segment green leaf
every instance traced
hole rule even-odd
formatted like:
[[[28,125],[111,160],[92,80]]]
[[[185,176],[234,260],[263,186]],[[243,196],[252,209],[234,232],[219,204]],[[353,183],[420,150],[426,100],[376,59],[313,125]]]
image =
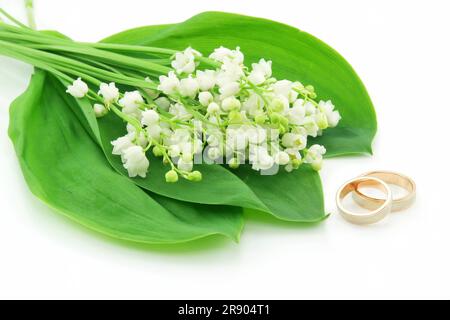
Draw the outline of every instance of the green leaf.
[[[42,71],[38,71],[33,77],[27,90],[11,104],[9,134],[13,142],[26,180],[31,191],[44,202],[58,211],[88,227],[113,237],[126,240],[149,243],[173,243],[187,241],[215,234],[221,234],[238,240],[243,224],[242,209],[226,206],[211,206],[187,203],[147,193],[126,178],[116,172],[110,167],[101,150],[88,134],[64,100],[66,94],[59,89],[60,84]]]
[[[110,37],[102,41],[108,42],[165,47],[179,50],[191,46],[207,55],[217,46],[233,47],[240,46],[246,57],[246,64],[249,65],[262,57],[273,60],[273,69],[275,77],[297,80],[315,87],[319,99],[332,100],[343,117],[337,128],[326,129],[323,136],[317,139],[311,139],[311,143],[322,143],[327,149],[327,156],[372,153],[371,144],[377,129],[376,116],[369,96],[363,84],[349,63],[333,49],[313,36],[290,26],[269,20],[219,12],[206,12],[193,17],[182,23],[164,26],[150,26],[129,30]]]

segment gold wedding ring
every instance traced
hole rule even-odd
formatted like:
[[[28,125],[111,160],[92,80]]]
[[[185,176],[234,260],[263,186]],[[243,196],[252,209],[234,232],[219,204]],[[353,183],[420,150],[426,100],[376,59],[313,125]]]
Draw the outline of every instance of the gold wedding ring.
[[[392,202],[392,194],[391,190],[385,182],[377,177],[369,176],[359,176],[347,182],[339,188],[336,197],[336,202],[339,213],[349,222],[357,224],[369,224],[377,222],[384,218],[391,212]],[[344,207],[342,201],[350,192],[355,193],[359,188],[366,186],[376,188],[385,193],[385,199],[376,199],[378,206],[372,206],[373,202],[370,202],[371,204],[370,212],[364,213],[358,213],[352,212]]]
[[[372,171],[361,175],[367,177],[374,177],[384,181],[385,183],[395,185],[405,189],[409,193],[401,198],[393,199],[392,202],[392,211],[399,211],[407,208],[411,206],[415,199],[416,195],[416,187],[414,181],[410,178],[404,175],[395,172],[385,171]],[[385,199],[381,199],[373,196],[369,196],[361,192],[359,186],[357,186],[352,194],[354,201],[359,205],[369,210],[373,210],[381,206],[385,201]]]

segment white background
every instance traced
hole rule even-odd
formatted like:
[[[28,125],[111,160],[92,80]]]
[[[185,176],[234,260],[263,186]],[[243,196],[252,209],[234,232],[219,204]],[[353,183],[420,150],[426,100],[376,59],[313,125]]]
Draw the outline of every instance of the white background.
[[[327,160],[322,173],[326,208],[333,216],[315,228],[253,219],[247,223],[239,245],[224,239],[207,240],[199,244],[174,247],[134,246],[113,241],[80,227],[54,212],[31,195],[24,181],[11,143],[7,136],[9,103],[26,88],[32,68],[0,56],[0,298],[148,298],[171,299],[234,298],[263,299],[338,298],[450,298],[450,213],[448,197],[448,183],[450,108],[448,95],[450,90],[449,1],[282,1],[240,0],[102,1],[80,0],[74,1],[36,0],[36,17],[39,28],[56,29],[78,40],[94,41],[123,30],[142,25],[178,22],[202,11],[219,10],[264,17],[292,25],[311,33],[331,45],[351,63],[364,81],[376,107],[379,129],[375,142],[373,157],[349,157]],[[379,224],[363,227],[349,224],[336,214],[334,195],[341,182],[374,168],[400,171],[413,177],[418,185],[418,200],[410,210],[393,214]],[[3,0],[0,5],[16,16],[24,18],[21,0]]]

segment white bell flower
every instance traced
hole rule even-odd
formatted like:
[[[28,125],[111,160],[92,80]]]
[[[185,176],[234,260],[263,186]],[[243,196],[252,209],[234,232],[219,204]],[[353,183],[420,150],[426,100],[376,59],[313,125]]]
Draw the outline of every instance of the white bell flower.
[[[191,56],[195,58],[196,57],[200,57],[203,55],[198,51],[196,50],[191,47],[188,47],[182,52],[186,55]]]
[[[155,100],[154,101],[158,107],[165,111],[168,111],[170,107],[170,100],[166,97],[160,97]]]
[[[133,117],[140,120],[142,111],[139,109],[140,105],[144,103],[144,101],[140,93],[136,90],[137,91],[125,92],[124,97],[119,100],[119,104],[123,107],[122,112]]]
[[[192,160],[192,157],[194,153],[194,147],[192,141],[189,140],[184,142],[179,143],[179,145],[183,158],[185,161]]]
[[[114,146],[113,147],[112,154],[122,156],[126,149],[130,148],[130,147],[134,146],[134,144],[132,140],[132,138],[128,133],[127,135],[120,137],[110,143]]]
[[[102,117],[108,113],[108,109],[102,104],[100,104],[96,103],[95,105],[94,103],[93,109],[96,117],[98,118]]]
[[[231,128],[233,129],[227,129],[226,134],[226,145],[232,150],[243,150],[247,147],[248,143],[248,139],[245,130],[241,129],[242,128],[235,129]]]
[[[282,145],[287,148],[294,148],[298,150],[301,150],[305,148],[307,143],[307,138],[304,136],[299,134],[295,134],[290,132],[286,133],[282,136]]]
[[[316,123],[319,128],[318,134],[319,136],[321,134],[321,130],[325,129],[328,127],[329,127],[327,118],[325,113],[324,113],[319,110],[318,110],[315,115],[315,119]]]
[[[271,85],[271,88],[275,95],[281,95],[287,98],[289,98],[289,95],[292,89],[292,82],[288,80],[279,80]]]
[[[223,62],[228,59],[229,60],[234,62],[238,64],[242,64],[244,60],[244,56],[239,47],[238,46],[235,50],[231,50],[222,46],[220,47],[215,49],[214,52],[208,57],[216,61]]]
[[[178,160],[177,165],[178,169],[182,171],[191,172],[193,169],[193,162],[192,160],[186,161],[181,156]]]
[[[271,67],[272,63],[271,61],[267,61],[263,59],[259,59],[261,60],[257,63],[253,63],[252,66],[252,70],[249,75],[248,78],[249,81],[256,85],[259,85],[263,83],[266,79],[270,78],[272,74],[272,70]]]
[[[160,83],[158,86],[158,90],[159,90],[168,95],[171,95],[177,92],[180,84],[180,81],[176,75],[174,71],[170,71],[167,76],[164,75],[159,77],[159,81]]]
[[[286,152],[290,157],[291,158],[296,159],[301,161],[302,157],[298,149],[294,148],[287,148],[283,151]]]
[[[272,75],[272,61],[267,61],[264,59],[260,59],[258,63],[253,63],[252,65],[252,69],[255,70],[262,72],[264,74],[265,78],[270,78]]]
[[[224,111],[228,112],[234,110],[239,110],[241,106],[241,104],[239,100],[235,97],[234,96],[230,96],[230,97],[225,98],[222,102],[221,106]]]
[[[252,169],[255,170],[267,170],[271,168],[274,164],[274,159],[269,154],[266,148],[261,146],[256,146],[258,147],[251,147],[250,152],[249,159],[252,164]]]
[[[156,99],[159,95],[159,94],[158,90],[147,88],[143,88],[143,89],[151,99]],[[147,77],[143,80],[150,83],[155,84],[155,82],[151,79],[148,77]]]
[[[211,89],[215,86],[216,82],[216,72],[213,70],[204,70],[206,71],[197,70],[196,73],[196,77],[199,87],[199,89],[203,91],[207,91]]]
[[[289,108],[289,102],[287,98],[282,95],[277,95],[271,100],[270,105],[271,110],[281,114],[284,115],[288,112]]]
[[[177,128],[179,129],[175,129],[173,134],[171,138],[174,142],[179,143],[190,141],[191,137],[189,130],[185,128]]]
[[[230,82],[220,87],[219,90],[220,94],[221,94],[220,98],[223,99],[227,98],[228,97],[233,96],[239,93],[240,89],[240,84],[237,82]]]
[[[83,81],[82,81],[80,77],[79,78],[73,81],[72,85],[69,85],[67,88],[66,92],[76,98],[81,98],[85,96],[88,93],[89,89],[87,84]]]
[[[330,100],[326,101],[327,102],[321,101],[319,103],[319,108],[326,116],[328,122],[328,126],[331,127],[336,127],[341,118],[341,117],[338,111],[334,110],[335,106],[333,104]]]
[[[136,136],[136,128],[132,125],[128,123],[126,127],[128,134],[128,136],[133,143],[140,146],[145,147],[148,143],[147,137],[146,137],[144,132],[141,130],[140,129],[139,134],[140,135]]]
[[[199,93],[198,99],[201,105],[206,107],[207,106],[211,103],[212,103],[214,98],[212,94],[208,91],[204,91]]]
[[[102,83],[100,85],[100,89],[98,93],[99,95],[103,97],[104,103],[107,105],[118,100],[119,96],[119,91],[116,87],[114,82],[108,83],[110,84]]]
[[[306,116],[304,119],[303,123],[303,127],[306,131],[307,135],[314,137],[316,137],[319,131],[319,126],[317,125],[315,116]]]
[[[261,110],[262,111],[264,106],[264,102],[262,98],[257,94],[253,92],[251,92],[249,97],[243,102],[242,106],[242,110],[246,111],[249,115],[254,117],[255,116],[261,114]]]
[[[258,70],[252,70],[248,76],[247,79],[252,83],[255,85],[259,85],[263,83],[266,79],[264,73]]]
[[[210,114],[214,114],[219,112],[220,111],[220,107],[217,103],[213,102],[212,102],[208,105],[207,109],[207,113]]]
[[[225,59],[225,57],[231,56],[232,52],[231,50],[222,46],[221,47],[214,49],[213,53],[210,54],[209,58],[221,62]]]
[[[162,130],[162,129],[160,125],[155,123],[156,124],[149,125],[146,129],[149,136],[157,141],[159,141],[161,136]]]
[[[190,74],[194,72],[196,67],[195,61],[193,57],[187,55],[183,52],[177,52],[175,55],[175,59],[171,62],[171,66],[175,69],[178,74]]]
[[[323,160],[323,156],[326,152],[326,150],[323,146],[315,144],[310,147],[307,152],[304,159],[305,163],[308,163],[312,165],[313,169],[317,170],[321,170]]]
[[[299,93],[293,90],[292,90],[289,92],[288,99],[290,103],[294,103],[297,100]]]
[[[317,110],[317,109],[312,102],[308,101],[304,103],[305,111],[306,116],[311,116],[315,114]]]
[[[275,163],[279,165],[286,165],[289,163],[290,159],[289,154],[283,151],[280,151],[275,154],[274,159]]]
[[[300,98],[298,99],[297,99],[293,102],[292,107],[301,107],[305,108],[306,111],[305,104],[305,100],[304,100]]]
[[[175,54],[175,58],[172,62],[171,64],[178,74],[183,74],[181,73],[189,74],[194,73],[195,69],[198,64],[195,59],[197,57],[201,56],[201,53],[195,50],[190,47],[188,47],[182,52],[178,52]]]
[[[181,153],[181,149],[179,145],[177,144],[173,144],[175,145],[171,145],[168,149],[168,155],[173,158],[178,157]]]
[[[219,134],[213,133],[209,133],[208,131],[208,136],[206,140],[209,146],[214,147],[219,146],[221,142],[221,137],[222,137],[221,133]]]
[[[149,126],[159,123],[160,117],[159,115],[155,110],[149,109],[142,112],[142,116],[141,121],[142,125]]]
[[[142,147],[140,146],[133,146],[126,149],[123,154],[122,158],[124,163],[123,164],[129,175],[131,177],[141,176],[139,177],[145,178],[149,167],[149,162]]]
[[[294,102],[294,106],[287,111],[287,118],[290,124],[297,125],[302,125],[305,117],[306,110],[304,106],[303,105],[295,104]]]
[[[197,95],[199,88],[199,86],[197,80],[191,77],[193,76],[189,75],[188,77],[180,80],[179,88],[179,92],[182,96],[187,97],[193,98]]]
[[[222,152],[221,152],[220,148],[216,147],[210,147],[207,152],[208,158],[212,160],[215,160],[221,157],[222,156]]]
[[[220,73],[218,73],[217,78],[218,83],[222,81],[223,81],[224,78],[228,78],[232,81],[236,81],[243,77],[244,75],[243,65],[239,64],[234,61],[227,59],[222,63],[222,64]]]
[[[246,134],[248,138],[249,143],[254,144],[260,144],[266,141],[267,139],[267,131],[264,129],[258,126],[259,127],[252,127],[248,129],[247,128]]]
[[[178,103],[171,105],[169,109],[169,113],[173,115],[176,119],[184,121],[190,120],[193,116],[186,110],[185,106],[179,103]]]

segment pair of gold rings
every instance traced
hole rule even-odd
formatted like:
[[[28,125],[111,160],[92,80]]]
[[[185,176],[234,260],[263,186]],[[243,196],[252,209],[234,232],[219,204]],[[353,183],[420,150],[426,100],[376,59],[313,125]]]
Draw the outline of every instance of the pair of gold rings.
[[[385,218],[390,212],[403,210],[411,206],[415,199],[416,191],[416,187],[414,181],[405,175],[393,172],[385,171],[372,171],[350,180],[340,187],[336,196],[336,202],[339,213],[349,222],[357,224],[369,224],[377,222]],[[364,213],[355,213],[345,208],[343,204],[343,200],[350,192],[355,202],[362,207],[371,211]],[[376,188],[385,194],[385,198],[379,198],[366,195],[360,189],[365,187]],[[396,185],[405,189],[408,193],[403,197],[394,199],[390,188],[388,184]]]

